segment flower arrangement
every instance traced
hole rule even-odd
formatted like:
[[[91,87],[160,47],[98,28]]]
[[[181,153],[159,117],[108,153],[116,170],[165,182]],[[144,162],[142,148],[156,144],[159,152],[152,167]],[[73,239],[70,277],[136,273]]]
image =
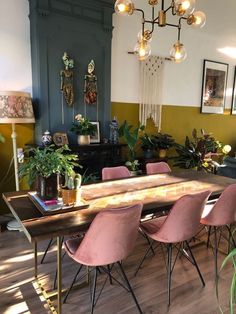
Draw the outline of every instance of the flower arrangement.
[[[94,135],[96,130],[96,126],[89,121],[90,120],[84,117],[80,114],[79,114],[75,116],[75,123],[74,121],[73,126],[70,130],[78,135]]]

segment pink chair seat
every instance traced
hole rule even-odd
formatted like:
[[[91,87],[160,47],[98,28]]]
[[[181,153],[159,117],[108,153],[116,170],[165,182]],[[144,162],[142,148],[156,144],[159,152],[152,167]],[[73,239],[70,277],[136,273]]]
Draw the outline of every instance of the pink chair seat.
[[[147,163],[146,166],[146,173],[149,175],[154,174],[158,174],[167,173],[171,172],[171,170],[169,166],[166,162],[158,162],[154,163]]]
[[[132,176],[131,175],[127,167],[123,166],[119,166],[117,167],[106,167],[102,169],[102,180],[107,180],[118,179],[128,177]]]

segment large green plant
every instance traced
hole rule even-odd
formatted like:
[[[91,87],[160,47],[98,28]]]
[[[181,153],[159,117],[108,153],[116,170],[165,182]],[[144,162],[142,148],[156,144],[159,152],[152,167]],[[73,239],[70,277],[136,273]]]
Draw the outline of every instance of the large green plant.
[[[187,135],[186,137],[184,145],[178,144],[176,142],[175,146],[178,156],[174,158],[174,165],[182,168],[193,168],[197,167],[199,169],[203,168],[207,170],[209,169],[209,159],[206,158],[209,153],[216,153],[217,149],[221,147],[221,143],[214,138],[211,134],[206,134],[202,129],[199,137],[195,128],[192,133],[192,140]]]
[[[129,150],[129,156],[130,160],[134,160],[136,156],[135,148],[137,144],[139,137],[139,131],[143,131],[145,127],[142,125],[137,126],[139,127],[133,128],[133,126],[128,124],[126,120],[125,120],[123,124],[120,126],[119,131],[119,136],[124,138],[124,139],[128,146]]]
[[[234,248],[228,255],[224,260],[221,267],[221,272],[225,266],[230,262],[232,263],[233,269],[233,273],[230,290],[230,314],[234,314],[236,309],[236,259],[235,261],[236,253],[236,248]],[[218,296],[218,286],[217,288],[217,298]],[[222,309],[221,312],[223,313]]]
[[[153,150],[157,147],[156,146],[152,138],[153,137],[150,137],[146,132],[144,135],[140,137],[141,143],[141,147],[143,151],[152,150]]]
[[[41,177],[47,178],[54,174],[65,174],[72,175],[74,167],[81,167],[78,162],[78,156],[75,154],[69,154],[70,150],[66,145],[60,148],[55,149],[55,145],[51,145],[51,146],[40,148],[39,147],[31,149],[30,156],[25,163],[20,166],[19,171],[19,176],[23,177],[27,176],[29,184],[30,185],[34,182],[38,176],[43,176]]]

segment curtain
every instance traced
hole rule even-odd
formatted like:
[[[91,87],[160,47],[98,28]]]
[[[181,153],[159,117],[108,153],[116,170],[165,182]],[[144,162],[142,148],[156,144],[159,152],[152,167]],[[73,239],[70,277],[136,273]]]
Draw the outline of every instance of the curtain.
[[[146,125],[147,119],[152,118],[154,122],[156,127],[158,127],[158,131],[162,130],[161,129],[161,123],[162,101],[162,91],[163,75],[163,71],[165,59],[158,56],[151,56],[146,60],[140,63],[140,94],[139,115],[139,119],[142,125]]]

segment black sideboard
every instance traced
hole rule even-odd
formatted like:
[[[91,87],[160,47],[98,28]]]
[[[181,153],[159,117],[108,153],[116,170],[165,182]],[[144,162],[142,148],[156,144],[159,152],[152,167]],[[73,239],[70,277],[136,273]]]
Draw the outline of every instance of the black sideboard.
[[[70,148],[73,152],[78,154],[79,159],[79,163],[83,166],[82,172],[83,174],[86,170],[86,174],[93,174],[100,178],[101,178],[101,174],[102,168],[107,167],[111,167],[123,165],[124,161],[122,157],[122,147],[128,146],[125,144],[91,144],[89,145],[70,145]]]

